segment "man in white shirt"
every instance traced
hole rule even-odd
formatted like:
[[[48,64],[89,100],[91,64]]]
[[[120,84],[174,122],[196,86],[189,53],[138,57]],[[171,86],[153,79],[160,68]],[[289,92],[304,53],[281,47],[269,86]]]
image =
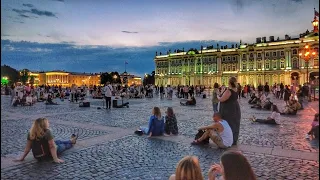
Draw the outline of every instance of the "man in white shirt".
[[[219,112],[215,112],[213,116],[213,121],[215,122],[211,125],[202,127],[197,130],[205,130],[205,133],[198,139],[192,142],[193,145],[197,145],[202,143],[200,142],[206,139],[209,138],[220,148],[227,148],[232,146],[233,140],[233,134],[231,129],[227,121],[226,121],[221,118],[221,114]]]
[[[113,89],[109,82],[107,82],[104,88],[106,103],[106,109],[111,109],[111,100]]]

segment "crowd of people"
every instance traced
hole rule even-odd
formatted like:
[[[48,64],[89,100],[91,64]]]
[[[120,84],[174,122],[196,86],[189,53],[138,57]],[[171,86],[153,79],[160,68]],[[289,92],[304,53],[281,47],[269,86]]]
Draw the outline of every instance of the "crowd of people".
[[[235,77],[231,77],[227,86],[222,85],[215,83],[211,92],[210,92],[213,108],[212,124],[198,128],[198,133],[195,139],[191,144],[196,145],[208,144],[209,139],[219,148],[227,149],[238,143],[240,128],[241,112],[239,102],[239,98],[245,98],[249,97],[248,103],[252,105],[251,108],[258,110],[271,110],[270,116],[264,119],[255,117],[249,118],[253,123],[259,123],[277,125],[281,124],[281,115],[295,115],[299,109],[303,109],[303,103],[305,97],[309,97],[309,89],[306,84],[298,87],[279,84],[275,84],[270,88],[267,82],[263,87],[260,83],[256,90],[255,87],[250,85],[241,86]],[[62,88],[61,86],[44,86],[34,87],[29,85],[23,86],[20,84],[11,88],[12,100],[12,106],[23,105],[31,105],[40,101],[45,101],[49,104],[57,104],[52,101],[54,98],[67,99],[71,102],[76,102],[90,95],[94,98],[101,98],[105,99],[107,109],[111,109],[111,101],[113,96],[119,97],[136,98],[152,98],[158,94],[160,99],[166,98],[171,101],[174,93],[180,100],[180,105],[196,105],[196,96],[199,96],[205,92],[205,86],[181,86],[173,87],[169,86],[165,87],[161,86],[145,85],[123,87],[119,85],[114,85],[107,83],[103,86],[98,86],[86,87],[88,86]],[[54,141],[53,137],[49,129],[49,123],[47,119],[41,118],[35,120],[28,134],[27,143],[24,153],[19,161],[23,160],[31,149],[35,158],[40,160],[46,157],[52,157],[55,162],[64,162],[56,156],[69,148],[73,147],[78,137],[74,133],[68,141]],[[209,179],[216,179],[216,175],[220,174],[223,179],[233,179],[233,177],[244,177],[244,179],[256,179],[251,167],[247,160],[242,154],[236,152],[228,151],[221,156],[220,165],[214,164],[209,170],[208,175]],[[179,134],[177,118],[172,107],[168,107],[163,116],[159,107],[154,107],[148,122],[148,125],[139,127],[134,133],[141,135],[145,134],[149,137],[156,136],[170,136]],[[171,180],[178,179],[203,179],[199,161],[196,157],[191,156],[187,156],[178,163],[176,173],[170,177]],[[319,114],[317,113],[314,118],[310,131],[306,134],[306,138],[314,137],[318,139],[319,127]],[[270,101],[270,94],[273,94],[275,98],[284,100],[285,106],[282,112],[277,105]],[[45,143],[45,151],[38,152],[37,145]],[[236,167],[241,167],[243,171],[236,170]]]

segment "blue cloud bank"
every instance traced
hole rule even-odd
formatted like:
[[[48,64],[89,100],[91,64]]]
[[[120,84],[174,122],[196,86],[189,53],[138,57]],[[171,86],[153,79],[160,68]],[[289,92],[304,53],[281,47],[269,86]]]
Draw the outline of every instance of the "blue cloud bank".
[[[212,40],[208,41],[194,41],[170,43],[159,43],[159,45],[150,47],[122,47],[118,48],[105,46],[82,46],[76,45],[71,42],[63,42],[55,44],[30,42],[24,41],[17,42],[8,40],[1,40],[1,65],[6,64],[19,70],[25,68],[32,70],[42,71],[53,70],[63,70],[75,72],[105,72],[114,71],[123,72],[125,67],[124,62],[128,61],[127,70],[129,73],[136,74],[141,76],[145,73],[150,73],[155,69],[154,62],[155,52],[162,52],[164,55],[170,48],[172,53],[176,49],[186,49],[195,48],[200,49],[201,45],[205,46],[209,46],[213,45],[215,47],[218,42],[220,46],[225,45],[231,46],[232,42],[221,42]]]

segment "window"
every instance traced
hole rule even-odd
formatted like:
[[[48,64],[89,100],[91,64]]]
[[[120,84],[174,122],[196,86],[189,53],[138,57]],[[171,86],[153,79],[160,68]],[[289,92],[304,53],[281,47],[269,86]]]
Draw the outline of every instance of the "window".
[[[242,66],[243,71],[244,70],[247,69],[246,64],[247,63],[243,63]]]
[[[236,65],[234,63],[232,66],[232,71],[236,71]]]
[[[273,62],[273,68],[276,69],[277,67],[277,61],[275,59]]]
[[[250,53],[250,58],[254,57],[253,56],[253,53]]]
[[[228,65],[228,71],[231,71],[231,65]]]
[[[277,53],[275,52],[273,52],[273,56],[276,56]]]
[[[294,68],[298,68],[298,60],[297,59],[293,59],[292,64],[293,69]]]
[[[285,68],[285,64],[284,61],[281,61],[280,64],[280,68]]]
[[[246,58],[246,54],[243,54],[242,57],[244,60]]]
[[[233,59],[234,62],[236,59],[236,57],[231,58]]]
[[[266,52],[266,57],[269,57],[269,52]]]
[[[269,69],[270,67],[270,63],[268,62],[266,62],[265,67],[265,69]]]
[[[258,57],[260,58],[261,57],[261,53],[258,53]]]
[[[226,64],[222,65],[222,70],[225,71],[226,71],[226,65],[224,65]]]
[[[257,63],[257,67],[258,69],[262,69],[262,65],[261,61],[258,61]]]
[[[319,59],[314,59],[314,66],[319,66]]]
[[[297,54],[297,50],[295,48],[293,51],[294,56],[295,55]]]
[[[284,51],[281,51],[280,54],[282,56],[284,56]]]
[[[249,64],[249,69],[251,69],[252,70],[254,66],[254,64],[255,63],[251,62]]]
[[[232,60],[231,59],[231,57],[228,57],[228,61]]]

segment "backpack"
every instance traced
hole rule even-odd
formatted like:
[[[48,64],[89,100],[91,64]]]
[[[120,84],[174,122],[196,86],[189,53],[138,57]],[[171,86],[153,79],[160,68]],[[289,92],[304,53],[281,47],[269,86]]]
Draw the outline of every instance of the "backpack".
[[[44,137],[39,140],[32,140],[32,144],[31,147],[34,158],[38,159],[36,160],[41,160],[46,158],[51,157],[51,153],[50,152],[48,140],[47,141]]]
[[[204,130],[199,130],[197,134],[195,136],[195,140],[199,139],[205,132]],[[209,136],[208,138],[203,140],[201,143],[206,144],[210,143],[209,142],[209,138],[210,140]]]

